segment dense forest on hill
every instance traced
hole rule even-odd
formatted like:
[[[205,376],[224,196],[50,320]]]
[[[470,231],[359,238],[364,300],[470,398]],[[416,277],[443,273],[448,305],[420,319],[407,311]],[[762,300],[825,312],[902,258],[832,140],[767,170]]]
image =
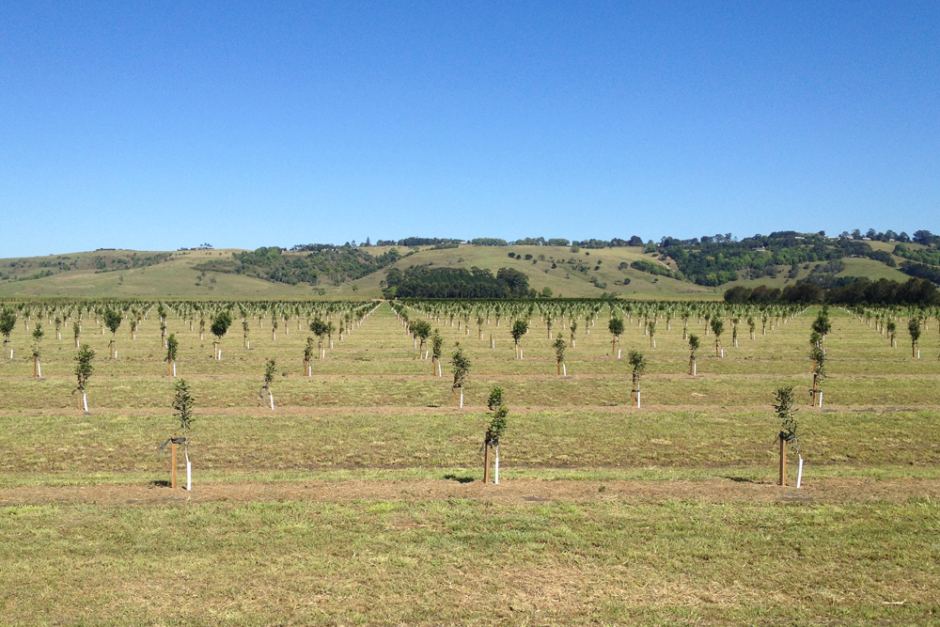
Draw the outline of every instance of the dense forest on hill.
[[[489,270],[473,267],[468,270],[464,268],[432,268],[425,266],[413,266],[403,272],[397,268],[390,269],[386,276],[384,293],[385,297],[416,298],[518,298],[531,296],[528,278],[524,273],[508,268],[500,268],[495,275]]]
[[[836,260],[848,257],[863,257],[875,259],[892,267],[896,265],[890,254],[884,251],[873,249],[867,242],[848,238],[829,238],[822,234],[805,234],[790,231],[773,233],[767,236],[757,235],[740,240],[734,240],[724,236],[706,237],[696,240],[677,240],[665,237],[657,249],[664,255],[674,260],[681,273],[690,280],[701,285],[715,286],[742,278],[776,277],[780,266],[793,266],[806,263]]]
[[[339,246],[311,245],[302,252],[287,253],[278,247],[263,247],[255,250],[233,253],[231,260],[210,260],[195,267],[202,271],[230,272],[288,284],[306,283],[318,285],[326,281],[336,284],[361,277],[381,269],[397,261],[400,257],[397,251],[392,250],[380,255],[373,255],[361,249],[350,246]]]

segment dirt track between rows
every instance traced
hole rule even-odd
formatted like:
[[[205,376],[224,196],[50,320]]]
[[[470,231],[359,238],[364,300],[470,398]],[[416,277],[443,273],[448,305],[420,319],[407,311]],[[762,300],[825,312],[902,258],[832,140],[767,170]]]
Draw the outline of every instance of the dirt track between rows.
[[[402,405],[282,405],[277,406],[277,416],[289,416],[404,415],[409,416],[469,413],[486,411],[485,405],[468,405],[463,410],[451,405],[412,406]],[[656,404],[643,402],[643,415],[659,412],[725,412],[732,410],[738,412],[768,412],[767,404]],[[602,405],[517,405],[512,408],[515,413],[576,413],[581,412],[627,414],[634,413],[634,409],[623,403]],[[940,412],[940,404],[883,405],[861,404],[856,405],[828,404],[822,413],[876,413],[928,411]],[[271,416],[270,409],[260,404],[253,406],[208,406],[196,408],[196,416]],[[70,406],[52,408],[18,409],[0,409],[0,418],[45,417],[82,416],[82,412]],[[94,406],[89,416],[166,416],[170,410],[162,407],[120,407]]]
[[[346,502],[362,500],[422,501],[430,500],[463,499],[509,503],[616,501],[620,502],[657,503],[677,500],[716,503],[816,503],[901,502],[914,498],[940,499],[940,480],[930,479],[875,480],[869,479],[822,479],[807,484],[798,490],[791,486],[783,488],[769,483],[759,483],[733,477],[702,481],[639,481],[513,480],[497,486],[458,477],[451,480],[349,481],[286,483],[198,484],[191,493],[158,485],[107,485],[72,487],[24,487],[0,489],[0,507],[41,504],[92,504],[104,506],[177,504],[217,502],[258,502],[306,500],[324,502]]]

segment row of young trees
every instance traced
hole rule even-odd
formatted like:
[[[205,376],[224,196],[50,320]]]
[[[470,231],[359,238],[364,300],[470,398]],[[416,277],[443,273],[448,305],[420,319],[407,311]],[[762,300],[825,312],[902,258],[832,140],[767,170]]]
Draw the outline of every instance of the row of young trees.
[[[25,331],[31,333],[32,341],[33,373],[36,378],[42,378],[41,348],[45,332],[42,321],[47,318],[54,322],[57,341],[62,339],[61,327],[71,319],[76,350],[80,348],[85,325],[90,321],[97,326],[100,333],[110,332],[108,347],[110,360],[118,359],[118,331],[127,320],[132,341],[136,341],[142,322],[151,312],[156,313],[159,321],[161,342],[165,351],[168,375],[175,376],[179,342],[174,333],[168,333],[167,318],[171,310],[181,317],[193,332],[194,322],[198,319],[200,341],[204,340],[207,323],[213,338],[213,355],[216,360],[222,360],[222,340],[227,334],[233,322],[233,311],[242,317],[244,348],[250,350],[250,317],[257,315],[260,325],[270,311],[272,341],[276,341],[276,332],[282,320],[288,333],[288,322],[295,316],[299,330],[304,316],[313,321],[307,323],[318,339],[321,359],[324,355],[323,343],[326,339],[332,349],[334,335],[338,330],[340,339],[361,323],[365,316],[377,306],[375,302],[359,303],[300,304],[294,303],[147,303],[136,301],[112,302],[97,305],[83,302],[32,306],[26,302],[0,307],[0,333],[3,339],[3,354],[14,360],[11,336],[15,329],[18,317],[22,317]]]
[[[555,356],[556,374],[567,377],[566,351],[576,345],[578,331],[583,327],[588,334],[602,313],[609,314],[608,329],[611,335],[610,358],[621,359],[620,337],[633,319],[649,338],[650,348],[655,350],[658,324],[663,322],[668,330],[674,322],[680,322],[689,348],[689,375],[698,376],[697,356],[702,343],[697,334],[689,332],[691,323],[703,325],[704,335],[713,334],[716,357],[724,357],[722,341],[727,316],[731,327],[732,345],[738,347],[740,330],[746,325],[750,338],[755,339],[759,326],[761,335],[801,311],[796,308],[769,307],[765,308],[737,307],[711,303],[624,303],[596,301],[582,301],[495,303],[442,303],[438,301],[412,301],[408,305],[393,301],[392,306],[412,340],[420,358],[432,360],[432,373],[442,377],[443,340],[438,329],[432,329],[431,320],[463,328],[469,336],[472,322],[476,323],[477,338],[483,340],[484,329],[490,329],[490,347],[495,347],[492,323],[498,328],[504,316],[519,315],[506,325],[514,344],[516,359],[525,359],[523,340],[528,333],[531,317],[540,316],[544,322]],[[250,316],[257,316],[261,325],[271,312],[273,341],[280,321],[284,321],[285,333],[294,314],[299,328],[304,313],[314,316],[307,326],[317,339],[316,347],[320,360],[325,357],[325,342],[332,346],[333,320],[321,317],[319,312],[339,318],[341,333],[348,332],[353,319],[358,322],[376,307],[375,303],[357,304],[343,308],[333,304],[305,308],[292,303],[270,306],[248,303],[215,305],[215,309],[197,307],[193,304],[133,303],[120,307],[110,304],[91,310],[101,329],[110,331],[109,352],[112,359],[117,357],[116,334],[126,316],[139,321],[151,310],[158,316],[168,376],[176,376],[179,341],[175,333],[167,333],[167,316],[172,307],[192,321],[210,315],[215,359],[221,359],[221,342],[232,323],[231,312],[236,311],[241,315],[247,341]],[[825,376],[825,351],[819,339],[811,337],[814,380],[811,392],[813,404],[822,404],[822,393],[819,385]],[[891,317],[903,309],[856,309],[856,314],[889,333],[893,345],[896,326]],[[464,388],[469,372],[469,361],[460,348],[451,361],[455,371],[453,389],[459,405],[463,406]],[[640,382],[647,365],[646,359],[637,351],[631,351],[629,357],[632,381],[631,396],[635,405],[640,405]],[[919,355],[918,341],[928,322],[923,310],[908,308],[907,313],[916,314],[908,323],[914,356]],[[40,347],[44,333],[41,315],[32,328],[34,376],[41,377]],[[17,320],[16,309],[5,307],[0,312],[0,329],[6,341]],[[308,337],[303,356],[303,371],[306,376],[312,376],[314,337]],[[67,310],[51,308],[40,312],[61,321]],[[551,335],[559,326],[569,332],[567,338],[561,331]],[[267,400],[273,406],[273,393]],[[204,324],[199,324],[201,338]],[[270,381],[264,389],[270,391]]]
[[[897,348],[898,323],[904,324],[903,319],[907,317],[906,326],[911,346],[911,355],[913,359],[921,359],[920,342],[924,332],[928,330],[932,318],[940,332],[940,310],[930,312],[915,308],[873,308],[860,306],[850,309],[857,319],[864,322],[887,339],[891,348]]]
[[[79,407],[85,414],[89,414],[88,393],[88,384],[93,373],[96,354],[89,344],[81,342],[81,322],[75,321],[76,351],[74,372],[77,382],[74,392],[79,395]],[[158,306],[162,341],[164,345],[167,375],[173,378],[177,377],[177,360],[179,348],[179,341],[174,333],[167,334],[166,319],[167,313],[161,302]],[[112,336],[108,343],[110,360],[117,359],[116,334],[125,316],[118,308],[106,307],[100,311],[103,328],[110,330]],[[215,337],[213,353],[215,359],[221,360],[221,341],[231,324],[231,315],[227,309],[219,309],[212,317],[211,331]],[[33,377],[42,379],[41,342],[45,334],[41,321],[36,321],[31,332],[32,337]],[[317,315],[309,324],[310,329],[319,339],[319,359],[325,359],[324,337],[332,333],[335,327],[331,321],[325,321]],[[4,338],[4,353],[9,342],[9,337],[16,323],[16,313],[11,307],[0,309],[0,331]],[[273,411],[275,409],[273,393],[271,388],[277,363],[272,359],[266,361],[262,393]],[[353,315],[358,326],[378,305],[370,303],[366,305],[359,304]],[[304,353],[304,368],[306,376],[312,376],[312,337],[308,337]],[[136,334],[138,324],[134,324],[131,334]],[[10,359],[14,358],[10,348]],[[344,333],[349,331],[344,326]]]
[[[704,321],[704,334],[714,336],[715,357],[722,358],[726,354],[721,340],[725,330],[725,321],[720,314],[730,315],[732,346],[739,346],[739,329],[746,324],[751,340],[756,337],[758,324],[756,318],[761,321],[760,332],[765,335],[767,330],[801,312],[799,308],[773,309],[757,311],[735,308],[725,311],[705,307],[701,313],[700,323]],[[813,322],[810,336],[812,371],[812,383],[809,391],[811,405],[822,408],[823,403],[822,381],[826,378],[826,356],[824,342],[832,328],[827,309],[823,308]],[[408,307],[398,304],[395,309],[403,326],[412,335],[417,346],[423,348],[427,336],[432,335],[436,343],[435,358],[439,375],[440,333],[436,328],[432,334],[430,322],[422,318],[410,319]],[[455,317],[438,303],[432,303],[430,307],[422,307],[424,303],[412,302],[410,307],[420,315],[450,323],[458,328],[464,323],[468,335],[471,316],[466,311]],[[640,351],[630,351],[628,358],[631,369],[631,403],[637,407],[641,407],[641,381],[648,362]],[[622,355],[619,343],[625,328],[624,318],[618,316],[619,311],[614,307],[610,307],[609,331],[611,335],[610,357],[620,359]],[[459,345],[455,355],[455,378],[453,388],[458,395],[458,405],[462,407],[463,387],[470,362]],[[683,314],[683,336],[688,340],[689,356],[689,375],[698,376],[697,360],[701,342],[698,335],[688,332],[688,316]],[[529,330],[529,319],[515,319],[508,328],[514,343],[516,359],[524,359],[522,340]],[[556,373],[563,376],[568,375],[565,360],[568,343],[559,332],[551,345],[555,353]],[[655,347],[656,316],[647,309],[640,321],[650,339],[650,347]],[[483,324],[487,321],[484,312],[475,312],[479,339],[483,338]],[[910,325],[913,338],[919,337],[920,322],[913,318]],[[542,317],[551,337],[553,317],[550,311]],[[593,327],[598,310],[590,310],[585,323]],[[578,323],[576,319],[570,319],[572,344]],[[493,346],[492,333],[489,342]],[[497,327],[501,319],[496,318]],[[530,307],[528,313],[535,313]]]
[[[416,316],[410,309],[398,305],[399,317],[416,343],[422,359],[432,359],[435,363],[435,372],[439,377],[443,338],[428,320]],[[814,363],[811,396],[814,405],[822,406],[821,382],[825,376],[825,340],[831,329],[827,311],[823,309],[813,323],[810,336],[811,348],[810,356]],[[487,470],[489,453],[495,454],[495,482],[499,475],[499,441],[505,429],[508,412],[502,399],[502,390],[492,390],[487,405],[491,413],[491,421],[484,437],[484,463]],[[624,309],[618,309],[619,316],[610,318],[608,329],[615,338],[610,357],[620,356],[619,341],[629,315],[636,316],[650,337],[650,346],[655,348],[656,321],[663,319],[648,309],[641,318],[635,309],[628,314]],[[77,352],[75,371],[82,407],[87,412],[87,384],[93,372],[94,351],[84,343]],[[458,396],[458,405],[463,408],[463,393],[472,365],[458,342],[452,355],[451,363],[454,375],[452,388]],[[628,353],[632,381],[631,398],[636,407],[641,407],[641,380],[648,363],[641,352],[633,350]],[[716,354],[722,352],[721,339],[724,332],[724,318],[716,316],[716,311],[706,308],[699,322],[706,322],[705,335],[710,331],[715,337]],[[275,406],[272,386],[277,368],[275,360],[268,360],[265,365],[261,397],[274,411]],[[552,325],[547,325],[555,355],[558,374],[563,374],[568,343],[560,332],[552,336]],[[174,363],[179,344],[174,333],[166,333],[165,316],[161,316],[161,333],[167,349],[168,374],[176,374],[169,366]],[[520,345],[518,358],[522,360],[521,341],[529,331],[528,320],[520,318],[507,325],[515,344]],[[307,326],[320,340],[320,358],[329,323],[324,319],[315,317]],[[700,342],[697,334],[684,332],[689,343],[690,355],[690,373],[695,374],[695,361]],[[106,310],[102,311],[103,326],[112,332],[110,347],[116,357],[113,347],[115,331],[108,322],[122,314],[112,309],[118,316],[112,315]],[[313,338],[308,336],[305,348],[305,372],[310,375],[308,364],[313,355]],[[791,429],[781,429],[781,441],[790,442],[796,441],[796,429],[794,421]],[[44,333],[41,320],[37,320],[32,330],[35,343],[41,342]],[[212,318],[213,324],[220,316],[223,320],[227,311],[219,309]],[[185,382],[178,382],[176,389],[179,393],[181,383],[191,402],[191,395]],[[562,320],[561,324],[575,324],[572,337],[577,330],[577,320]],[[734,329],[742,322],[738,314],[731,321]],[[751,338],[756,334],[755,320],[751,327]],[[738,312],[723,310],[724,315],[733,315]],[[585,319],[584,323],[594,327],[593,320]],[[732,339],[736,346],[736,332]],[[918,329],[922,319],[917,319]]]

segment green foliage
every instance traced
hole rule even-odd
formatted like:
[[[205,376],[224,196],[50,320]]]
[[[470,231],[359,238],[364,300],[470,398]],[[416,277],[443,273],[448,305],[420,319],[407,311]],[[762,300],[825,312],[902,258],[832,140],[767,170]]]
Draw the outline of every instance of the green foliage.
[[[32,332],[32,336],[34,341],[38,344],[44,337],[44,332],[43,327],[41,322],[37,322]]]
[[[217,313],[212,322],[209,330],[221,341],[222,337],[226,334],[228,329],[231,325],[232,319],[231,315],[228,310],[223,309]]]
[[[487,402],[487,406],[491,414],[491,420],[486,432],[484,440],[484,446],[490,447],[499,446],[500,440],[505,431],[507,424],[508,408],[504,405],[503,389],[497,386],[491,389]]]
[[[511,333],[515,344],[519,344],[521,339],[528,331],[528,322],[523,319],[518,319],[513,322]]]
[[[936,266],[940,266],[940,249],[934,248],[911,249],[907,244],[900,243],[895,246],[894,250],[894,254],[909,260],[923,264]]]
[[[435,329],[432,338],[431,347],[432,345],[432,356],[435,360],[439,360],[442,355],[443,339],[440,334],[438,329]]]
[[[310,329],[321,341],[324,336],[328,334],[329,329],[328,323],[318,316],[310,323]]]
[[[397,268],[392,268],[386,275],[385,297],[428,298],[491,298],[495,299],[529,297],[529,283],[527,275],[512,268],[500,268],[494,276],[490,270],[474,267],[469,269],[461,268],[430,268],[426,266],[413,266],[403,272]]]
[[[812,330],[818,333],[824,339],[831,331],[831,323],[828,317],[828,313],[823,309],[817,316],[812,325]]]
[[[565,361],[565,354],[567,345],[560,332],[556,338],[552,345],[555,352],[556,360],[557,363],[560,364]]]
[[[103,318],[105,326],[110,330],[112,334],[116,333],[123,319],[123,316],[121,312],[115,309],[109,307],[104,311]]]
[[[779,437],[789,442],[794,442],[798,440],[798,435],[797,431],[798,425],[795,416],[796,411],[794,405],[793,386],[785,386],[777,389],[775,393],[774,409],[777,417],[780,423],[780,428]]]
[[[610,332],[614,337],[619,338],[623,334],[624,330],[624,322],[622,318],[614,316],[616,317],[611,317],[608,323],[608,328]]]
[[[88,382],[94,370],[93,363],[95,352],[88,344],[82,344],[75,358],[76,364],[74,372],[77,378],[77,391],[85,391]]]
[[[172,362],[176,360],[177,356],[179,343],[174,334],[171,333],[167,338],[166,343],[167,348],[166,357],[166,362]]]
[[[470,360],[464,353],[458,342],[456,349],[452,355],[451,363],[453,371],[453,383],[452,388],[455,390],[463,388],[469,375],[471,364]]]
[[[349,246],[310,245],[311,250],[286,254],[280,247],[264,247],[251,251],[234,253],[231,260],[214,260],[195,266],[196,270],[234,273],[287,284],[307,283],[315,286],[327,280],[335,284],[359,278],[388,266],[400,259],[397,251],[393,250],[381,255],[375,256],[365,251]]]
[[[172,406],[176,413],[180,428],[185,434],[190,430],[194,421],[193,413],[194,401],[187,383],[184,379],[179,379],[174,386],[174,398]]]
[[[715,286],[741,278],[757,278],[763,276],[775,276],[779,266],[792,266],[814,262],[836,260],[846,257],[874,257],[883,261],[883,255],[876,255],[868,243],[842,238],[833,241],[820,233],[799,233],[790,231],[772,233],[768,236],[756,235],[736,242],[729,234],[690,240],[680,240],[669,237],[664,238],[658,250],[672,258],[684,276],[700,285]]]
[[[674,272],[667,267],[657,263],[655,263],[645,259],[639,259],[630,263],[630,267],[643,272],[659,276],[664,276],[672,278],[677,278]]]
[[[498,407],[503,404],[503,388],[496,386],[491,389],[487,402],[487,406],[490,411],[494,410]]]
[[[264,377],[264,389],[269,389],[271,384],[273,383],[274,377],[276,373],[276,360],[270,357],[266,362],[265,366]]]
[[[411,330],[414,335],[419,338],[422,344],[423,345],[431,333],[431,324],[425,320],[417,320],[411,323]]]
[[[819,380],[826,377],[825,367],[826,357],[825,353],[819,345],[813,345],[810,352],[810,357],[813,363],[813,371]]]
[[[492,409],[492,418],[485,434],[484,445],[492,447],[499,446],[501,438],[504,435],[507,425],[508,408],[501,404]]]
[[[820,345],[822,340],[822,336],[815,330],[811,332],[809,341],[811,346],[816,347]]]
[[[304,362],[308,362],[312,360],[314,355],[314,341],[312,337],[308,336],[305,344],[303,356]]]
[[[913,278],[904,283],[883,278],[874,280],[864,277],[841,277],[830,285],[822,287],[810,281],[803,280],[786,287],[782,290],[761,285],[754,288],[735,286],[726,291],[724,297],[727,303],[747,303],[758,304],[781,303],[797,303],[801,304],[820,303],[887,305],[917,305],[926,306],[940,304],[940,291],[927,278]],[[940,269],[935,281],[940,284]]]
[[[632,372],[635,379],[637,378],[645,372],[647,366],[647,362],[643,354],[638,351],[631,350],[628,357],[628,361],[632,369]]]
[[[688,344],[690,352],[692,357],[694,357],[696,352],[700,347],[700,340],[698,336],[694,334],[690,334],[688,337]]]
[[[908,327],[909,333],[911,338],[912,344],[916,345],[922,333],[920,320],[916,318],[912,318],[909,320]]]
[[[4,307],[0,315],[0,332],[4,337],[6,342],[15,327],[15,325],[17,318],[15,311],[9,308]]]
[[[710,324],[712,330],[716,338],[720,338],[723,332],[724,328],[724,324],[721,318],[716,317],[711,319]]]

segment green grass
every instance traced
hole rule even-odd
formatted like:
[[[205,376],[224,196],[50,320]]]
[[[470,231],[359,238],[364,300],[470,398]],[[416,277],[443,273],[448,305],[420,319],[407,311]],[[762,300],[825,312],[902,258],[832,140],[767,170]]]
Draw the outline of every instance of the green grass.
[[[671,501],[655,504],[626,504],[615,501],[504,503],[461,499],[444,501],[377,500],[346,503],[297,501],[122,507],[53,504],[10,507],[0,510],[0,560],[3,564],[5,622],[216,624],[319,623],[556,623],[699,622],[784,623],[930,622],[936,618],[938,504],[925,499],[893,504],[753,505]]]
[[[903,283],[911,278],[899,270],[876,260],[865,258],[847,258],[843,260],[846,268],[836,276],[848,276],[865,277],[875,281],[883,278]]]
[[[59,342],[47,320],[42,352],[46,380],[32,380],[28,335],[20,320],[11,340],[17,358],[0,360],[0,598],[6,623],[124,624],[413,623],[565,624],[570,623],[930,623],[938,621],[940,501],[940,335],[932,318],[921,342],[923,360],[913,360],[904,333],[896,350],[869,326],[840,310],[832,311],[825,410],[811,409],[804,391],[810,383],[807,340],[814,308],[751,339],[744,324],[736,348],[726,319],[725,359],[715,358],[711,335],[702,338],[698,378],[686,376],[688,355],[679,320],[660,320],[654,350],[634,319],[627,320],[622,349],[640,348],[650,361],[641,411],[628,407],[629,377],[627,362],[612,359],[603,315],[589,334],[583,323],[567,362],[571,377],[557,378],[547,327],[537,318],[524,340],[526,360],[514,360],[508,320],[485,324],[482,337],[437,319],[448,353],[459,340],[473,362],[465,410],[456,409],[448,376],[435,378],[385,304],[303,377],[301,359],[307,332],[291,321],[272,342],[268,319],[251,321],[252,351],[243,349],[239,323],[223,341],[224,361],[212,360],[212,346],[178,318],[167,322],[180,341],[179,372],[189,381],[198,405],[190,446],[196,486],[192,495],[158,486],[168,478],[167,457],[157,446],[176,431],[170,408],[173,381],[165,376],[157,322],[151,313],[133,341],[125,325],[117,334],[119,360],[106,360],[108,339],[89,316],[82,337],[99,352],[89,390],[92,414],[84,417],[74,406],[70,327]],[[776,488],[776,423],[770,405],[776,386],[797,385],[805,485],[802,490]],[[488,419],[483,402],[492,385],[503,386],[511,414],[501,449],[503,485],[482,487],[480,446]],[[279,407],[272,413],[258,399],[265,359],[275,357],[281,370],[272,387]],[[705,321],[692,319],[688,328],[702,336]]]

